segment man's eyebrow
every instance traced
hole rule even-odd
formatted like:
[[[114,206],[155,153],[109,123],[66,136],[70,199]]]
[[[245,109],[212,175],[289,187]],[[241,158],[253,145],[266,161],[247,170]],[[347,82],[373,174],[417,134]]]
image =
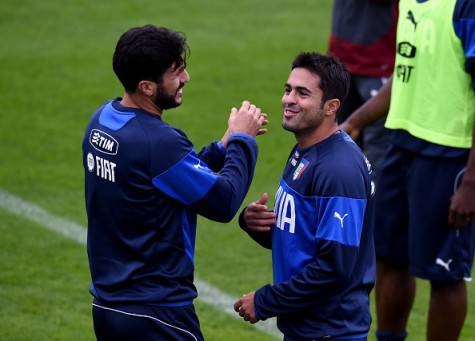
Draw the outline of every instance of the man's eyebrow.
[[[187,66],[183,63],[177,67],[176,66],[174,70],[173,70],[175,73],[179,73],[185,69],[186,67]]]
[[[296,88],[298,91],[309,92],[307,93],[311,93],[313,92],[309,89],[305,87],[301,86],[297,86]]]
[[[285,83],[285,87],[288,88],[295,88],[297,91],[302,92],[306,92],[311,93],[313,92],[309,89],[303,86],[299,86],[293,87],[288,83]]]

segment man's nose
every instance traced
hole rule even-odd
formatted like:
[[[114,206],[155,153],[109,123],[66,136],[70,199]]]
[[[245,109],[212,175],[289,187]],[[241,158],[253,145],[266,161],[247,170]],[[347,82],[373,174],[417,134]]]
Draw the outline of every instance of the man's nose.
[[[289,92],[284,94],[282,101],[285,104],[291,104],[296,103],[296,98],[294,90]]]
[[[185,69],[183,73],[181,81],[184,83],[189,82],[190,80],[190,76],[187,70]]]

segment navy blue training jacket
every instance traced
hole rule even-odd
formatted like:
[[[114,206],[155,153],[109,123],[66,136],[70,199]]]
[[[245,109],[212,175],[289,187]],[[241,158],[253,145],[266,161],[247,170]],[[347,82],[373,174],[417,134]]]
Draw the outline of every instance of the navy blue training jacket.
[[[197,154],[192,144],[183,132],[162,121],[161,117],[142,110],[123,107],[118,99],[107,103],[97,110],[88,124],[83,142],[83,162],[85,170],[85,192],[88,221],[88,232],[87,245],[92,281],[90,291],[95,298],[103,302],[144,303],[162,306],[181,306],[191,304],[197,293],[193,282],[196,217],[200,214],[210,219],[225,222],[231,220],[243,201],[251,182],[257,156],[257,146],[254,138],[245,134],[235,134],[230,137],[226,150],[218,143],[214,142]]]

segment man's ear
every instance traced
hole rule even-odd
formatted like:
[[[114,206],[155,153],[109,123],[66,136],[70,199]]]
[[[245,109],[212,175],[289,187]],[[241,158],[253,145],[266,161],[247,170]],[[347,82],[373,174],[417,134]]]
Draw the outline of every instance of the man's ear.
[[[152,82],[147,80],[143,80],[139,82],[137,86],[137,91],[142,94],[146,96],[152,96],[154,95],[156,91],[157,85],[155,82]]]
[[[324,115],[327,116],[336,116],[336,114],[341,104],[340,105],[340,100],[335,98],[336,99],[331,99],[326,101],[323,108],[324,110]]]

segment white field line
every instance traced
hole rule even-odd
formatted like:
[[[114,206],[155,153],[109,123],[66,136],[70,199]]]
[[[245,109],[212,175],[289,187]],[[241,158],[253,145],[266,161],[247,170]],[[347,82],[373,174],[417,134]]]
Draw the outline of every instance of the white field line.
[[[0,207],[11,213],[20,217],[25,218],[33,222],[79,243],[86,246],[86,229],[78,224],[60,217],[54,215],[39,207],[5,191],[0,189]],[[233,309],[233,304],[237,298],[231,296],[208,283],[202,280],[195,278],[195,284],[199,292],[198,299],[208,304],[213,306],[219,310],[237,318],[238,316]],[[258,329],[272,336],[282,337],[282,335],[275,326],[275,319],[270,319],[253,325]]]

